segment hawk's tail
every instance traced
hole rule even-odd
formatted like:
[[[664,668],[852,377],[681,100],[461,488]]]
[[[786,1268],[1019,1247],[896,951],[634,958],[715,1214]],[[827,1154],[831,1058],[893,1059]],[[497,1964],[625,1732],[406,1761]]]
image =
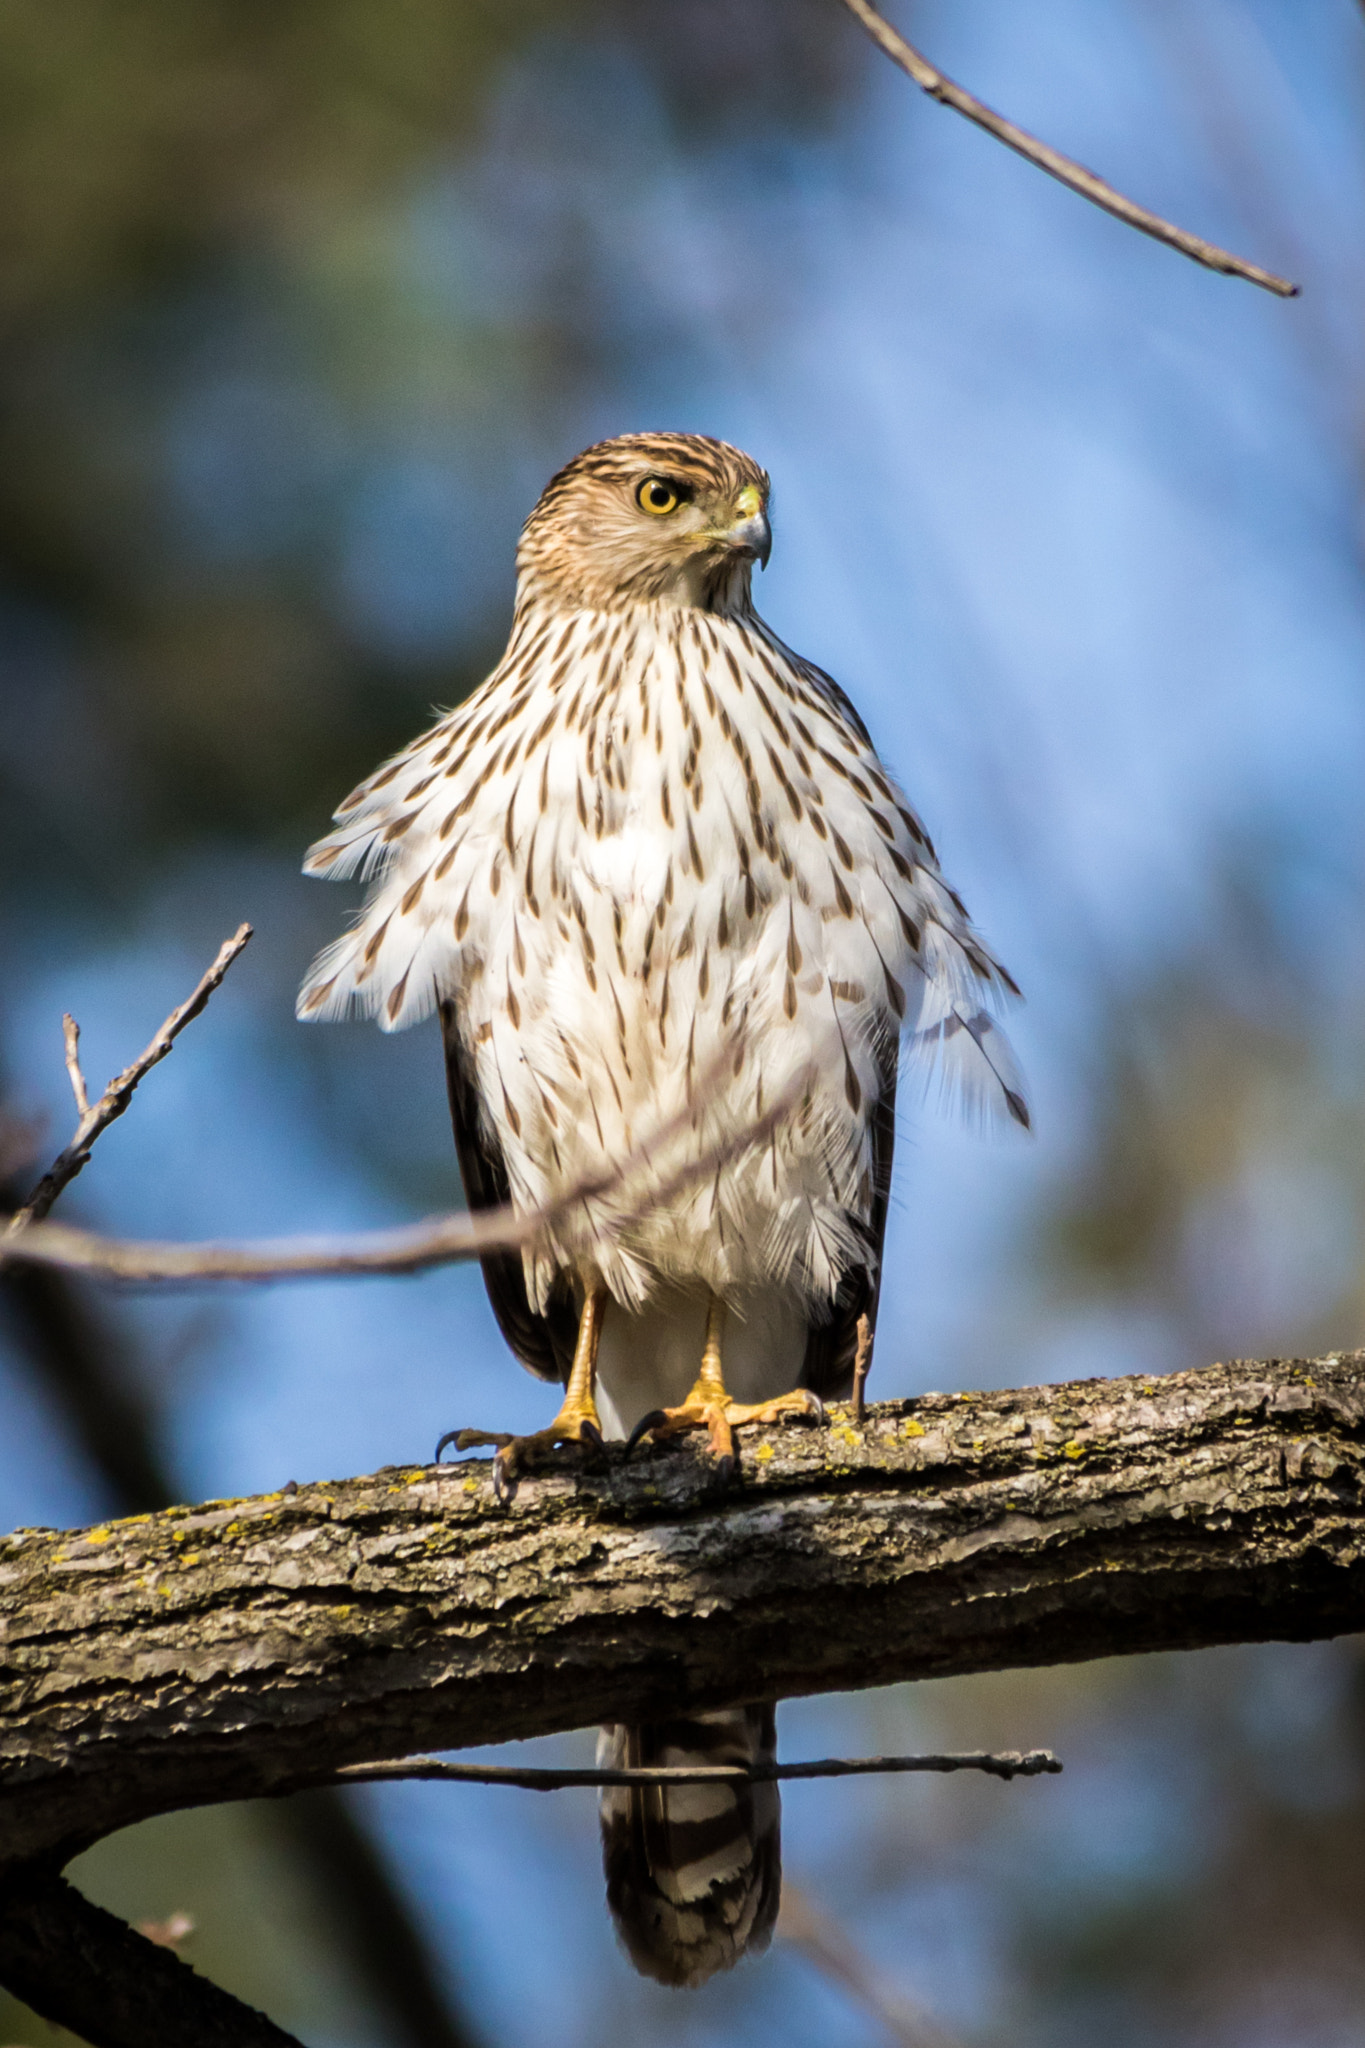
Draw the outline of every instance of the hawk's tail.
[[[693,1987],[768,1944],[780,1901],[780,1802],[776,1784],[760,1783],[736,1789],[723,1784],[603,1789],[599,1805],[608,1902],[621,1940],[639,1972],[668,1985]],[[607,1726],[599,1736],[598,1768],[756,1763],[775,1757],[775,1719],[771,1704],[695,1714],[637,1726]]]

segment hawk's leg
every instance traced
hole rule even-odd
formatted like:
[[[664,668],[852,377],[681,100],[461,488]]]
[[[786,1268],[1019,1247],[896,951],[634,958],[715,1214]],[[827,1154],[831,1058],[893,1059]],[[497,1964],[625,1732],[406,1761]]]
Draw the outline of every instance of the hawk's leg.
[[[651,1412],[636,1425],[628,1444],[631,1449],[646,1433],[661,1439],[687,1429],[704,1428],[725,1477],[732,1472],[737,1458],[733,1430],[752,1423],[767,1424],[793,1412],[823,1420],[824,1406],[811,1390],[797,1389],[761,1403],[743,1404],[732,1400],[724,1384],[721,1341],[726,1310],[723,1301],[713,1295],[709,1298],[703,1354],[697,1379],[682,1405]]]
[[[539,1453],[565,1443],[583,1443],[600,1450],[604,1440],[595,1400],[596,1363],[607,1293],[601,1287],[588,1289],[580,1317],[574,1357],[561,1409],[548,1427],[524,1436],[464,1429],[448,1432],[437,1445],[437,1461],[444,1446],[453,1443],[458,1451],[489,1444],[498,1447],[492,1468],[495,1494],[504,1502],[513,1496],[518,1475],[533,1466]]]

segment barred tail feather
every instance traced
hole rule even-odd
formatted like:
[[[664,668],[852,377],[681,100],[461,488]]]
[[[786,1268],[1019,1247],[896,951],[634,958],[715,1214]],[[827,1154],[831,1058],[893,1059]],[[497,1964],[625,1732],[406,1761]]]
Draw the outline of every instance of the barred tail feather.
[[[776,1784],[755,1784],[736,1790],[724,1784],[604,1789],[599,1807],[608,1903],[621,1941],[638,1971],[664,1984],[693,1987],[768,1945],[780,1902],[780,1802]],[[608,1726],[599,1735],[598,1768],[755,1763],[775,1758],[774,1707],[766,1704],[697,1714],[634,1727]]]

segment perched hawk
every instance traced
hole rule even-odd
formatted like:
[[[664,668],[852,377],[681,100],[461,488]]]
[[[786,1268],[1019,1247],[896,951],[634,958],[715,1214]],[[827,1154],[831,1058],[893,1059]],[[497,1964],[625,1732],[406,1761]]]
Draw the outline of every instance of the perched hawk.
[[[310,874],[374,878],[358,924],[319,958],[298,1002],[301,1018],[337,1018],[358,1007],[392,1031],[440,1009],[457,1150],[469,1204],[539,1212],[590,1180],[603,1190],[563,1211],[525,1253],[488,1257],[483,1273],[502,1332],[523,1365],[566,1386],[560,1414],[537,1438],[501,1439],[495,1476],[502,1490],[543,1444],[704,1426],[720,1456],[732,1453],[731,1429],[848,1391],[859,1316],[874,1317],[890,1174],[899,1045],[932,1052],[967,1094],[1028,1122],[1010,1053],[986,1006],[1013,988],[940,873],[933,847],[838,685],[784,645],[753,609],[750,571],[769,557],[768,476],[742,451],[703,436],[636,433],[590,447],[552,478],[522,532],[512,633],[500,665],[472,696],[354,791],[306,862]],[[768,1940],[779,1897],[778,1802],[772,1786],[616,1790],[601,1803],[608,1898],[636,1966],[667,1983],[696,1984]],[[603,1732],[601,1756],[614,1763],[744,1760],[772,1753],[773,1711],[761,1704]]]

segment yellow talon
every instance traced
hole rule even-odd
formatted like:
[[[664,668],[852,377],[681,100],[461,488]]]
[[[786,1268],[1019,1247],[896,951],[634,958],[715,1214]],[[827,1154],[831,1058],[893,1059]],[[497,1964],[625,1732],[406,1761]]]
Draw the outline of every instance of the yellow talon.
[[[598,1288],[587,1291],[579,1324],[574,1359],[561,1408],[552,1422],[541,1430],[520,1436],[504,1432],[490,1433],[467,1428],[446,1432],[436,1447],[436,1461],[449,1443],[460,1452],[478,1446],[496,1446],[493,1468],[494,1492],[505,1503],[514,1496],[518,1474],[532,1468],[541,1453],[567,1443],[586,1444],[600,1451],[604,1441],[594,1393],[597,1356],[606,1298],[605,1290]]]
[[[713,1295],[709,1302],[702,1360],[698,1377],[684,1402],[678,1407],[653,1411],[638,1422],[628,1442],[629,1451],[647,1434],[662,1439],[691,1428],[706,1429],[711,1448],[727,1477],[737,1461],[733,1431],[753,1423],[768,1424],[787,1414],[799,1413],[819,1421],[824,1419],[824,1405],[812,1391],[800,1388],[757,1404],[743,1404],[732,1400],[724,1384],[721,1357],[721,1336],[725,1313],[724,1303]]]

